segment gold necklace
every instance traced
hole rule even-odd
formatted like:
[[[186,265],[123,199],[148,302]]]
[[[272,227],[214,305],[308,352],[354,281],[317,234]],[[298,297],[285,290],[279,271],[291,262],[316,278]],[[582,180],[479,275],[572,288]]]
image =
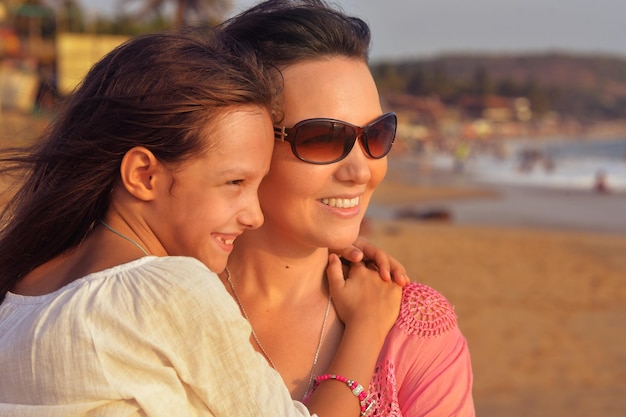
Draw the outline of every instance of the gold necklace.
[[[240,299],[235,289],[234,284],[231,278],[231,274],[227,266],[226,269],[227,281],[234,296],[241,310],[242,314],[250,324],[252,336],[263,354],[265,356],[272,368],[277,369],[275,365],[264,348],[255,332],[253,327]],[[313,361],[309,378],[307,389],[305,392],[305,396],[311,389],[315,375],[315,370],[324,336],[325,329],[331,304],[331,297],[329,293],[328,302],[326,308],[318,342]]]

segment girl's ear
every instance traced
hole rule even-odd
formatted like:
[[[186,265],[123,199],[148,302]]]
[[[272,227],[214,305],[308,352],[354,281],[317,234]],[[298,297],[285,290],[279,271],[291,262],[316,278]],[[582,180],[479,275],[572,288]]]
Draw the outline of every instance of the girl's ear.
[[[156,176],[164,174],[163,167],[151,151],[144,147],[140,146],[131,149],[125,154],[121,162],[120,170],[121,180],[124,187],[130,194],[142,201],[152,201],[155,197],[155,186]]]

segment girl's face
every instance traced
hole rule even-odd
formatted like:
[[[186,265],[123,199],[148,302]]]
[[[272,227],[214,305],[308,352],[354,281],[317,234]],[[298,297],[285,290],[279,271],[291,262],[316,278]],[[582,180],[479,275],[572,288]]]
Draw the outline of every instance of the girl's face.
[[[326,165],[317,165],[301,161],[293,154],[289,143],[277,141],[272,158],[270,174],[263,180],[260,190],[260,200],[266,220],[265,230],[271,230],[271,236],[283,235],[286,240],[314,247],[342,248],[352,243],[358,236],[360,225],[374,189],[383,180],[387,167],[386,158],[374,159],[368,157],[358,140],[347,157],[340,161]],[[340,57],[333,57],[328,59],[307,61],[290,66],[283,70],[284,82],[284,119],[281,126],[292,127],[302,120],[314,118],[333,118],[359,126],[365,126],[382,115],[377,89],[367,64],[359,60]]]
[[[208,151],[174,169],[169,190],[164,190],[165,202],[159,205],[156,219],[162,219],[162,224],[158,228],[158,237],[169,255],[191,256],[199,259],[215,272],[223,271],[233,247],[233,241],[246,230],[259,227],[263,222],[258,197],[258,187],[269,169],[274,141],[272,124],[268,111],[254,106],[235,109],[227,113],[205,131],[213,145]]]

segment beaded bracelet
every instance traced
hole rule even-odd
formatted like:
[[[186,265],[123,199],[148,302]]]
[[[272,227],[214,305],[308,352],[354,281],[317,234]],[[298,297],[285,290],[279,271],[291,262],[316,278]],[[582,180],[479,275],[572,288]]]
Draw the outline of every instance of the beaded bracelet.
[[[375,404],[375,399],[365,391],[362,385],[355,381],[351,380],[339,375],[331,374],[324,374],[315,378],[312,388],[302,401],[305,403],[321,382],[333,379],[345,383],[352,392],[359,400],[361,409],[360,416],[363,417],[367,417],[372,411]]]

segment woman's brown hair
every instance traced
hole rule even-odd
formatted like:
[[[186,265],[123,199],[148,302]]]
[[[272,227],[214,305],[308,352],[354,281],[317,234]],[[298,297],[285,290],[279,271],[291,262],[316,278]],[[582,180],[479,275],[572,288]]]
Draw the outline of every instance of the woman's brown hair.
[[[360,18],[347,15],[339,9],[331,7],[328,3],[322,0],[267,0],[258,4],[222,23],[218,28],[233,39],[240,45],[246,45],[254,49],[263,62],[282,68],[302,61],[333,56],[342,56],[367,61],[371,39],[370,27]]]

